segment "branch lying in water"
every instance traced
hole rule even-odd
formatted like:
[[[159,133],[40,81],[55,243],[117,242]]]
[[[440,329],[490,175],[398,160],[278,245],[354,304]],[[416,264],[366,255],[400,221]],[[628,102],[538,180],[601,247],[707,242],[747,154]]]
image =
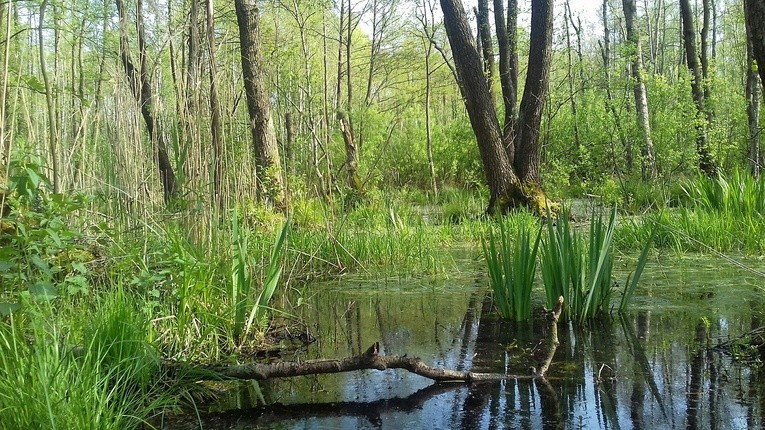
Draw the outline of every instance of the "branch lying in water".
[[[548,315],[548,335],[544,361],[528,375],[516,375],[493,373],[483,373],[437,368],[428,365],[418,358],[403,356],[388,356],[380,355],[379,343],[375,342],[367,351],[358,356],[340,359],[325,359],[291,362],[284,362],[263,364],[259,363],[250,363],[237,365],[197,367],[193,370],[201,370],[205,375],[204,379],[229,379],[260,380],[318,374],[347,372],[361,370],[370,370],[402,369],[438,382],[466,382],[489,381],[512,379],[530,379],[543,378],[550,365],[558,345],[557,324],[563,307],[563,298],[561,297],[555,307]]]

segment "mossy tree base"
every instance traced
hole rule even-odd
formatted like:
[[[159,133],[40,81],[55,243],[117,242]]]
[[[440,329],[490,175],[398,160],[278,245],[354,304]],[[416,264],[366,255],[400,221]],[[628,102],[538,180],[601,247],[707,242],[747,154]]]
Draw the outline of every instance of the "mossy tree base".
[[[541,218],[546,218],[549,216],[555,218],[560,209],[560,204],[550,199],[538,182],[531,180],[527,180],[519,183],[510,185],[508,190],[497,197],[491,197],[487,211],[487,215],[505,214],[517,208],[524,207],[530,210]]]

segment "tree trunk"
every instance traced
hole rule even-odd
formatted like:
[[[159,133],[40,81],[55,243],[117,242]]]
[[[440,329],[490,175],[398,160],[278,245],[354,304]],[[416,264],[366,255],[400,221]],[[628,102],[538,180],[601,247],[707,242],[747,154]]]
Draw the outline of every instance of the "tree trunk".
[[[431,188],[436,198],[438,192],[432,146],[432,139],[431,112],[431,73],[430,60],[432,49],[432,45],[429,41],[425,41],[426,46],[425,61],[425,78],[426,82],[425,95],[425,111],[426,133],[426,147],[428,163],[431,180]],[[427,32],[427,16],[426,14],[424,24]]]
[[[278,146],[272,117],[268,91],[266,87],[265,66],[259,43],[259,15],[257,0],[235,0],[235,6],[240,39],[242,68],[248,110],[250,121],[250,128],[253,140],[256,169],[256,177],[259,183],[258,195],[261,200],[271,202],[279,210],[286,210],[285,197]]]
[[[752,173],[756,178],[760,175],[763,163],[763,155],[761,150],[760,141],[761,131],[759,125],[760,97],[760,87],[759,78],[757,72],[757,65],[754,58],[752,33],[751,24],[747,18],[746,23],[747,46],[746,81],[747,114],[749,135],[749,141],[748,162]]]
[[[635,28],[636,8],[636,4],[635,0],[622,0],[626,24],[627,39],[630,45],[631,69],[634,87],[633,87],[636,106],[637,124],[641,134],[642,140],[641,155],[642,177],[644,180],[654,178],[657,174],[657,170],[651,133],[647,97],[644,79],[644,69],[643,65],[641,39],[638,32]]]
[[[348,187],[354,192],[357,197],[360,197],[364,194],[361,180],[358,174],[358,150],[352,134],[347,114],[343,111],[338,111],[337,116],[345,145],[346,155],[346,161],[347,183]]]
[[[611,89],[611,77],[610,62],[611,58],[610,43],[610,31],[608,23],[608,0],[603,0],[602,9],[602,16],[604,27],[604,40],[601,46],[604,69],[604,84],[607,98],[606,105],[613,118],[617,133],[624,152],[626,170],[631,171],[633,167],[633,158],[631,145],[624,132],[620,115],[616,110],[614,98]],[[614,160],[614,169],[617,173],[621,170],[616,166],[620,163]]]
[[[518,134],[515,153],[514,167],[521,180],[528,186],[540,187],[539,167],[540,157],[539,136],[542,110],[547,95],[552,53],[553,11],[553,0],[532,0],[531,26],[529,58],[534,60],[529,62],[524,91],[520,106]]]
[[[251,363],[223,366],[196,366],[189,370],[199,370],[200,380],[207,378],[213,380],[228,379],[251,380],[263,380],[308,375],[337,373],[361,370],[371,370],[402,369],[438,382],[459,382],[492,381],[515,379],[545,380],[547,371],[551,364],[559,345],[558,324],[562,311],[563,297],[560,297],[553,310],[548,311],[546,317],[547,324],[544,342],[539,352],[540,359],[535,367],[531,367],[529,375],[514,375],[498,373],[482,373],[431,367],[418,358],[403,356],[390,356],[380,355],[380,342],[375,342],[364,352],[357,356],[338,359],[322,359],[292,362],[262,363]]]
[[[696,147],[699,160],[699,168],[707,177],[716,177],[718,169],[717,165],[710,154],[707,129],[708,127],[708,119],[703,87],[703,79],[699,64],[699,60],[696,47],[696,37],[691,8],[688,0],[680,0],[680,5],[684,44],[687,60],[687,65],[691,73],[692,80],[691,84],[693,97],[697,110],[696,121],[695,121],[697,133],[696,142]]]
[[[582,180],[586,178],[586,172],[583,168],[582,164],[582,153],[583,149],[581,145],[578,123],[577,106],[577,92],[574,88],[574,77],[572,53],[573,47],[572,48],[569,24],[573,24],[573,21],[570,8],[569,0],[565,0],[564,7],[566,16],[564,20],[565,24],[565,35],[567,47],[566,51],[567,65],[567,81],[569,93],[569,99],[571,108],[573,132],[574,132],[574,141],[573,150],[575,155],[574,168],[571,174],[577,176]]]
[[[341,94],[344,62],[343,61],[343,50],[345,29],[344,25],[345,13],[345,0],[340,0],[340,5],[339,24],[337,64],[336,89],[334,104],[334,112],[341,108]]]
[[[57,119],[54,104],[53,88],[46,65],[44,45],[44,19],[48,0],[43,0],[40,5],[39,14],[38,35],[39,53],[40,69],[43,80],[45,91],[45,95],[48,118],[48,144],[50,155],[53,186],[54,193],[60,193],[60,186],[57,143],[59,138],[58,134]]]
[[[291,176],[295,175],[294,144],[296,132],[292,112],[286,112],[284,118],[285,122],[286,136],[284,147],[286,169],[289,175]]]
[[[122,0],[115,0],[120,22],[120,52],[122,63],[135,98],[139,104],[148,134],[152,142],[163,188],[164,203],[169,203],[176,197],[178,192],[176,178],[166,150],[167,144],[165,135],[158,120],[155,116],[151,82],[147,64],[147,58],[142,16],[142,1],[138,0],[136,4],[137,9],[136,13],[138,32],[139,58],[140,69],[137,73],[130,54],[127,36],[128,35],[127,14]]]
[[[745,10],[745,18],[750,30],[750,34],[749,39],[752,44],[752,50],[753,56],[757,63],[761,84],[765,86],[765,0],[744,0]],[[765,96],[765,90],[761,93]]]
[[[481,59],[474,42],[465,11],[460,0],[441,0],[446,30],[452,49],[455,65],[459,78],[460,88],[477,141],[484,171],[490,192],[490,198],[487,212],[492,213],[498,208],[505,211],[519,204],[527,205],[543,216],[551,207],[539,183],[539,156],[538,137],[542,107],[546,93],[550,62],[552,26],[552,9],[548,0],[533,0],[532,5],[532,30],[530,50],[530,57],[539,60],[531,62],[521,108],[521,116],[519,120],[519,136],[514,141],[506,142],[508,146],[517,145],[517,150],[510,149],[506,151],[495,109],[490,94],[487,80],[483,72]],[[515,153],[515,161],[510,157]]]
[[[481,49],[483,57],[483,69],[486,76],[490,92],[493,99],[493,93],[492,84],[495,66],[492,36],[489,20],[488,0],[478,0],[477,24],[478,32],[481,43]]]
[[[502,0],[494,0],[494,12],[497,41],[498,39],[500,84],[503,97],[504,112],[503,137],[504,141],[511,141],[514,134],[513,130],[517,117],[517,52],[515,47],[516,43],[517,9],[517,0],[509,0],[506,20]]]
[[[710,95],[709,57],[709,37],[711,22],[711,0],[703,0],[702,2],[703,14],[702,27],[700,35],[700,53],[701,67],[703,79],[703,90],[705,98],[708,102]],[[711,122],[712,114],[711,110],[708,105],[706,108],[706,112]]]

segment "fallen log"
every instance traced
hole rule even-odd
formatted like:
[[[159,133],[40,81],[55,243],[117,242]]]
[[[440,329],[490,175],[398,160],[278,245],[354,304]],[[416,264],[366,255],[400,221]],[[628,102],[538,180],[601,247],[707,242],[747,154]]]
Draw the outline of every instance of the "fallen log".
[[[225,365],[193,366],[200,379],[215,380],[233,379],[238,380],[261,380],[319,374],[336,373],[364,370],[404,369],[410,372],[438,382],[471,382],[516,379],[533,379],[544,378],[558,346],[557,325],[563,306],[563,298],[561,297],[553,310],[548,313],[548,334],[545,344],[544,360],[527,375],[518,375],[494,373],[483,373],[439,368],[428,365],[418,358],[403,356],[385,356],[380,354],[379,342],[375,342],[362,355],[339,359],[323,359],[303,361],[270,363],[249,363],[234,365]]]

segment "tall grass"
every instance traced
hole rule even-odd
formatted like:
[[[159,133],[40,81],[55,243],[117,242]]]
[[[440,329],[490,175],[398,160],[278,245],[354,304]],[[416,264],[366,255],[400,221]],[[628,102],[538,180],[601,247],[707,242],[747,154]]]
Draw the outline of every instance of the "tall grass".
[[[685,184],[683,190],[690,202],[690,207],[723,214],[738,218],[742,217],[761,216],[765,215],[765,176],[755,177],[748,173],[737,169],[728,177],[722,174],[711,179],[701,175]]]
[[[161,394],[158,356],[147,342],[147,321],[133,302],[119,292],[100,300],[90,311],[80,310],[61,318],[58,309],[28,305],[24,314],[12,315],[7,322],[0,323],[0,426],[4,429],[112,429],[116,430],[138,428],[158,409],[171,403],[169,398]],[[80,327],[68,318],[78,316],[83,323]]]
[[[655,231],[656,247],[669,248],[679,252],[689,251],[700,252],[727,252],[734,251],[754,253],[765,253],[765,224],[761,221],[765,213],[765,177],[755,178],[748,173],[736,170],[728,177],[722,175],[713,179],[700,176],[684,183],[682,187],[684,195],[680,203],[681,207],[650,214],[632,222],[625,223],[619,227],[619,246],[623,248],[640,246]]]
[[[519,224],[513,241],[510,236],[510,228],[504,220],[499,223],[500,233],[498,238],[495,234],[494,230],[490,228],[488,241],[482,241],[483,252],[487,263],[491,286],[494,293],[494,301],[502,317],[506,319],[512,319],[516,321],[523,321],[531,318],[531,294],[534,281],[537,262],[537,256],[541,235],[541,228],[532,243],[532,234],[533,228],[527,224]]]

